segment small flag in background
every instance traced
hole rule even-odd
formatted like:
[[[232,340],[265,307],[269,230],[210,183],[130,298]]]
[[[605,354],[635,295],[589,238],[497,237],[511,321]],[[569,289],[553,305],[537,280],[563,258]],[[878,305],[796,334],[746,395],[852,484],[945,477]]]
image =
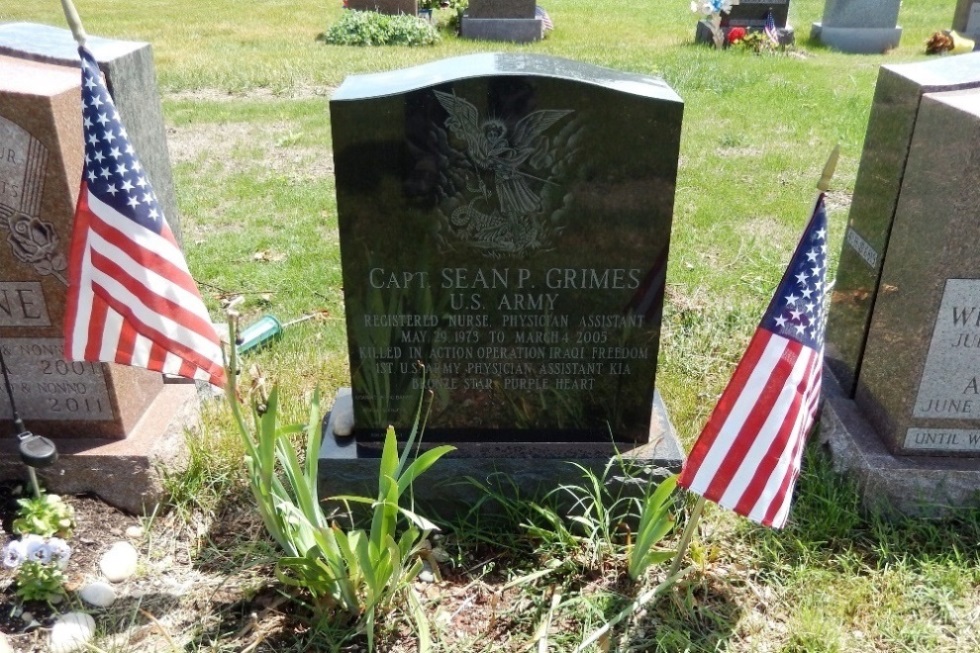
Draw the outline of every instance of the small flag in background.
[[[782,281],[748,347],[685,464],[678,484],[765,526],[783,527],[787,519],[793,490],[799,472],[805,438],[814,421],[820,395],[824,334],[826,321],[825,296],[827,222],[822,192],[817,199],[813,214]]]
[[[778,30],[777,30],[772,9],[769,9],[766,15],[764,31],[769,40],[775,45],[779,45],[780,41]]]
[[[535,6],[535,17],[541,19],[543,24],[543,31],[554,30],[554,25],[547,12],[544,8],[540,6]]]
[[[210,317],[157,201],[154,191],[138,160],[93,56],[82,46],[82,100],[85,165],[76,211],[69,261],[69,286],[65,324],[65,355],[68,359],[113,362],[225,385],[222,350]]]

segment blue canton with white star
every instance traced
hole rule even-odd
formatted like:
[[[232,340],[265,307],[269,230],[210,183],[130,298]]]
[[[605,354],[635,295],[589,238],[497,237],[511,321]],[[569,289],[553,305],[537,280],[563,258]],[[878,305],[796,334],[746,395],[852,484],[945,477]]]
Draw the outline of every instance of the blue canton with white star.
[[[79,47],[83,72],[82,100],[83,106],[83,131],[85,139],[85,165],[83,175],[89,189],[98,199],[111,206],[121,214],[158,234],[162,230],[165,220],[152,187],[137,157],[109,93],[104,83],[96,60],[86,48]]]
[[[827,219],[822,195],[815,209],[814,214],[773,299],[761,323],[761,327],[818,351],[822,348],[827,315],[825,302],[827,247]]]

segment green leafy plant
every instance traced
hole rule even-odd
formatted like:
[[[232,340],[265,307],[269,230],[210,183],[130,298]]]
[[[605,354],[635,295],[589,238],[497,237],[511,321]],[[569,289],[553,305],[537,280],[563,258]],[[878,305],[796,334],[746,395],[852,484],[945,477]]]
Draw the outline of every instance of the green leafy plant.
[[[411,584],[422,569],[421,556],[430,534],[438,527],[412,510],[411,487],[419,476],[453,448],[448,446],[435,447],[408,461],[420,437],[423,402],[420,398],[414,424],[400,457],[394,428],[387,430],[380,463],[377,499],[353,496],[334,497],[338,500],[370,504],[372,515],[370,529],[343,529],[326,517],[318,496],[317,459],[321,440],[318,392],[314,397],[306,430],[306,468],[300,463],[289,436],[303,429],[297,426],[280,427],[277,423],[279,408],[278,387],[269,394],[263,415],[254,410],[254,427],[248,427],[235,395],[235,373],[230,373],[229,399],[246,451],[246,464],[251,488],[266,529],[286,554],[277,561],[275,575],[281,583],[309,592],[316,608],[325,614],[339,611],[362,626],[367,636],[369,650],[373,651],[376,617],[396,607],[396,601],[405,597],[420,637],[420,649],[427,649],[429,638],[427,621]],[[407,496],[408,507],[401,505]]]
[[[66,539],[70,537],[75,525],[74,507],[64,502],[60,495],[43,493],[36,497],[19,499],[17,515],[12,524],[12,528],[15,533],[23,535],[32,533],[44,537],[58,536]]]
[[[675,520],[670,511],[674,491],[677,484],[677,475],[672,475],[661,482],[654,491],[648,493],[641,502],[640,519],[634,542],[629,554],[628,571],[632,580],[638,580],[649,566],[667,561],[677,553],[672,550],[658,550],[653,548],[674,529]]]
[[[387,15],[369,11],[348,10],[343,12],[341,19],[331,27],[321,38],[327,43],[337,45],[372,46],[392,45],[415,46],[424,46],[433,45],[439,41],[440,37],[435,27],[415,16],[403,15]]]

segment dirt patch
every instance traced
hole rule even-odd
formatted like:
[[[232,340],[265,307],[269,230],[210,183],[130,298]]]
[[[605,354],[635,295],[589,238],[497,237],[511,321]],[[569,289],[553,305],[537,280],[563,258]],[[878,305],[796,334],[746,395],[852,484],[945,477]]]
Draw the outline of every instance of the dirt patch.
[[[333,174],[333,160],[330,148],[295,145],[301,130],[295,123],[285,121],[251,123],[195,124],[184,127],[170,127],[167,131],[169,153],[174,164],[197,163],[209,175],[229,175],[252,169],[263,175],[284,175],[290,179],[303,180],[327,178]]]
[[[272,101],[297,99],[326,98],[332,94],[336,87],[332,86],[298,86],[282,90],[276,90],[268,88],[259,88],[238,92],[234,92],[221,89],[208,88],[167,93],[165,97],[169,100],[186,101],[230,102],[245,100],[267,100]]]

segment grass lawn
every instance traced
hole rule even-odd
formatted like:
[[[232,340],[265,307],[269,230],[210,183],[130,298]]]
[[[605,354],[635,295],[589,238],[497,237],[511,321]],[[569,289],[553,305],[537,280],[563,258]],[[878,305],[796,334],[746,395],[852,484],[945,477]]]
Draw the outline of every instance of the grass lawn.
[[[89,34],[152,42],[163,102],[188,262],[215,317],[221,316],[221,300],[242,293],[245,324],[268,312],[286,320],[317,311],[322,318],[295,326],[279,343],[250,355],[243,385],[278,382],[289,419],[304,420],[315,387],[327,397],[349,383],[327,99],[348,74],[396,69],[479,50],[543,53],[664,78],[686,102],[657,385],[687,446],[695,439],[769,300],[804,224],[823,163],[834,144],[841,143],[841,159],[829,198],[832,253],[839,252],[879,66],[924,59],[924,42],[933,31],[950,27],[955,3],[937,0],[905,2],[899,19],[904,29],[901,47],[884,55],[844,55],[807,40],[811,23],[821,19],[823,0],[792,0],[789,21],[797,30],[798,47],[784,56],[760,56],[693,45],[695,18],[684,0],[647,2],[548,0],[545,4],[557,28],[545,41],[525,46],[463,41],[444,31],[440,44],[422,49],[325,46],[315,38],[341,16],[340,0],[207,0],[76,0]],[[860,512],[854,488],[834,474],[818,451],[810,451],[788,529],[773,533],[710,506],[691,554],[699,568],[669,598],[641,612],[607,644],[611,651],[980,651],[980,512],[946,523],[891,522]],[[279,597],[269,561],[275,554],[250,509],[239,445],[224,405],[207,406],[204,432],[192,439],[190,469],[172,478],[173,510],[150,523],[146,548],[200,582],[156,613],[168,638],[153,637],[138,607],[110,617],[98,650],[266,651],[363,650],[363,637],[336,625],[318,632],[308,627],[306,605]],[[433,621],[436,651],[535,651],[541,619],[551,617],[550,651],[572,651],[584,635],[616,613],[639,590],[624,580],[622,548],[610,545],[598,556],[588,541],[541,536],[530,510],[499,526],[508,537],[489,536],[485,525],[450,523],[440,544],[449,553],[445,581],[426,587],[423,600]],[[33,0],[0,5],[0,21],[30,21],[64,26],[59,2]],[[383,625],[381,651],[415,651],[414,638],[403,619]],[[545,567],[553,572],[518,583],[510,582]]]

